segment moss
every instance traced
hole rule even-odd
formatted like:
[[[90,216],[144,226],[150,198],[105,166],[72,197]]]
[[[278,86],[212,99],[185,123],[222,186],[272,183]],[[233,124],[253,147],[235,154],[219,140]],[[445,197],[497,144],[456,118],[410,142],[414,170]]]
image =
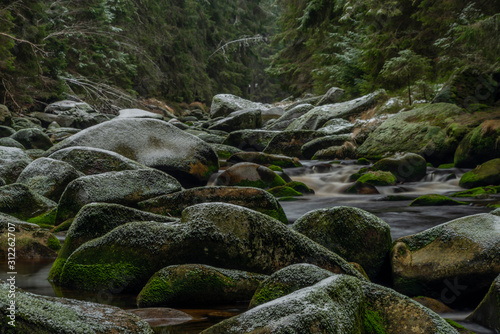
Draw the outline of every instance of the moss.
[[[411,206],[435,206],[456,205],[465,205],[469,204],[465,202],[460,202],[443,195],[434,194],[430,194],[428,195],[424,195],[417,198],[408,205]]]
[[[368,159],[364,158],[360,158],[357,160],[357,164],[360,165],[370,165],[370,161]]]
[[[396,184],[396,178],[391,172],[377,171],[370,171],[360,177],[357,181],[358,183],[362,184],[366,183],[375,186],[385,186],[392,185]]]
[[[356,181],[362,176],[369,171],[369,169],[365,167],[363,168],[362,168],[357,172],[349,176],[349,181],[351,182]]]
[[[444,318],[445,321],[449,324],[456,329],[458,329],[462,330],[466,329],[465,327],[461,325],[450,319]]]
[[[486,194],[497,194],[498,190],[499,187],[496,187],[490,186],[488,187],[478,187],[468,190],[454,193],[450,196],[455,197],[473,197],[480,196]]]
[[[28,219],[27,222],[33,223],[39,225],[54,225],[57,212],[57,208],[53,208],[52,210],[39,216]]]
[[[302,182],[297,181],[294,181],[287,183],[285,186],[289,187],[303,194],[314,194],[315,192],[304,183]]]
[[[260,288],[252,298],[252,305],[258,305],[263,304],[269,301],[277,299],[290,293],[291,291],[291,286],[286,284],[282,284],[278,282],[274,282],[276,283],[266,285],[261,290]]]
[[[453,163],[449,163],[447,164],[442,164],[438,166],[438,169],[445,169],[454,168],[455,166],[455,164]]]
[[[61,224],[54,228],[53,232],[55,233],[69,230],[70,226],[71,226],[73,221],[74,221],[74,218],[71,218],[65,221]]]
[[[268,182],[264,181],[261,179],[253,181],[249,180],[242,180],[236,184],[234,184],[238,186],[249,187],[254,187],[262,189],[265,189],[272,188],[285,185],[287,183],[278,175],[277,174],[271,182]]]
[[[280,187],[275,187],[268,190],[268,192],[275,196],[276,197],[288,197],[299,196],[303,196],[303,194],[297,191],[292,188],[285,186],[278,186]]]
[[[364,313],[363,322],[364,334],[387,334],[385,322],[382,316],[378,312],[371,309],[367,308]]]
[[[57,251],[61,248],[61,245],[59,239],[58,240],[55,236],[52,235],[48,238],[47,242],[47,246],[51,249]]]
[[[495,185],[500,185],[500,160],[499,158],[488,161],[472,170],[464,174],[460,180],[459,185],[465,188],[473,188],[482,186]]]
[[[270,169],[276,172],[276,171],[279,172],[283,172],[283,169],[281,167],[274,165],[268,165],[270,166],[266,166]]]

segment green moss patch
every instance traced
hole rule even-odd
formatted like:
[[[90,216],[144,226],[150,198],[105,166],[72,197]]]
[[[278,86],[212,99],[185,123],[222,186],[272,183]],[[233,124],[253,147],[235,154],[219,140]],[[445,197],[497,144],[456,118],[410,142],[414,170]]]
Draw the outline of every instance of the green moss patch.
[[[456,205],[468,205],[468,203],[454,200],[446,196],[442,195],[435,194],[432,194],[428,195],[424,195],[417,198],[409,204],[411,205],[409,206],[435,206]]]
[[[357,180],[358,183],[363,184],[369,184],[375,186],[384,186],[395,185],[396,183],[396,178],[391,172],[377,171],[371,171],[364,174]]]
[[[303,196],[303,194],[297,191],[292,188],[285,186],[278,186],[280,187],[275,187],[268,190],[269,193],[273,194],[276,198],[284,197]]]

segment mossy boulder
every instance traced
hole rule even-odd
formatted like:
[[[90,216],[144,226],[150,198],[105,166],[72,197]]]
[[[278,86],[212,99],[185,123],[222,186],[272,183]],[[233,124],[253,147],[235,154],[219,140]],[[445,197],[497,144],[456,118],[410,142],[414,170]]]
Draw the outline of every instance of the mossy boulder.
[[[452,334],[458,334],[458,332],[444,319],[429,309],[417,302],[391,289],[375,284],[366,282],[363,285],[364,298],[365,306],[363,320],[363,325],[364,333],[390,334],[396,334],[405,333],[412,334],[429,333]]]
[[[285,186],[289,187],[303,194],[314,194],[315,192],[314,190],[308,187],[305,183],[298,181],[290,181],[292,182],[288,182]]]
[[[467,116],[467,112],[454,104],[439,103],[435,104],[419,106],[410,111],[401,112],[387,119],[374,131],[368,137],[358,149],[359,155],[370,159],[399,152],[409,152],[419,154],[434,165],[446,163],[452,160],[459,143],[469,130],[468,125],[456,120],[461,116]]]
[[[0,138],[9,137],[15,133],[17,131],[12,128],[13,127],[2,125],[0,125]]]
[[[500,274],[494,281],[491,286],[488,292],[479,305],[475,310],[467,319],[467,320],[475,322],[494,330],[500,333]]]
[[[311,159],[318,160],[331,160],[338,159],[336,160],[345,159],[354,159],[357,157],[356,146],[352,142],[346,141],[343,145],[337,146],[333,146],[323,149],[317,151]]]
[[[117,153],[107,150],[89,147],[77,146],[62,149],[55,152],[50,155],[49,158],[59,160],[68,163],[81,172],[87,175],[99,174],[114,171],[146,169],[149,167],[127,158]]]
[[[12,138],[8,137],[3,137],[5,138],[0,138],[0,146],[8,147],[12,147],[17,148],[24,150],[26,149],[23,145],[16,140]]]
[[[71,224],[68,231],[63,245],[49,273],[49,280],[58,282],[61,271],[68,257],[80,246],[86,242],[104,235],[116,227],[134,221],[154,221],[162,223],[177,222],[175,218],[157,215],[152,213],[142,211],[117,204],[105,203],[91,203],[82,207]]]
[[[469,203],[457,201],[446,196],[437,194],[427,194],[429,195],[424,195],[420,196],[414,200],[408,205],[413,206],[438,206],[459,205],[466,205]]]
[[[339,118],[335,118],[330,120],[323,125],[318,131],[319,131],[325,134],[332,135],[337,135],[351,133],[354,128],[355,128],[355,124],[348,121],[344,119]]]
[[[158,214],[180,217],[183,210],[188,207],[196,204],[214,202],[220,202],[233,204],[245,207],[265,214],[287,224],[288,220],[281,206],[274,197],[264,190],[256,188],[248,187],[217,186],[205,187],[193,188],[166,195],[161,196],[138,203],[140,209]]]
[[[273,123],[270,126],[266,127],[269,130],[277,130],[279,131],[284,130],[296,119],[307,113],[309,111],[315,107],[311,104],[303,103],[293,107],[289,109],[279,118]]]
[[[381,273],[384,264],[388,264],[390,251],[392,247],[392,239],[389,225],[379,218],[361,209],[350,207],[340,206],[323,209],[314,210],[307,213],[295,221],[292,228],[339,255],[350,262],[355,262],[361,265],[371,279],[377,278]]]
[[[24,117],[14,117],[12,118],[13,122],[11,127],[17,131],[18,131],[22,129],[32,129],[30,128],[36,129],[43,130],[40,120],[36,119],[37,118],[22,116]]]
[[[500,190],[500,186],[489,186],[485,187],[478,187],[463,191],[453,193],[450,197],[482,197],[490,195],[497,194]]]
[[[168,225],[155,222],[133,222],[117,227],[102,237],[90,241],[82,245],[67,259],[60,276],[60,285],[94,291],[111,287],[127,291],[138,292],[153,274],[163,268],[172,265],[190,263],[200,263],[222,268],[235,269],[264,274],[270,274],[279,269],[295,263],[308,262],[336,273],[345,273],[364,279],[362,275],[342,258],[299,233],[291,230],[282,223],[258,212],[230,204],[220,203],[208,203],[192,206],[184,210],[180,224]]]
[[[397,180],[395,176],[391,172],[377,171],[366,171],[368,172],[358,175],[354,174],[350,176],[353,178],[357,178],[356,182],[345,191],[346,193],[357,194],[377,194],[379,193],[375,186],[386,186],[395,185]]]
[[[235,147],[227,145],[222,144],[218,144],[210,143],[209,144],[216,153],[219,159],[227,159],[233,155],[237,153],[243,152],[243,151]]]
[[[314,139],[310,141],[303,145],[301,149],[302,155],[305,159],[310,159],[314,156],[317,151],[328,148],[332,146],[341,146],[345,142],[350,140],[350,135],[346,134],[344,135],[332,135]]]
[[[0,104],[0,125],[5,126],[10,126],[12,123],[12,115],[7,106]]]
[[[8,311],[11,289],[10,283],[0,283],[0,327],[3,333],[60,334],[81,333],[110,334],[153,334],[151,327],[137,316],[123,310],[117,307],[78,300],[37,295],[15,288],[16,309],[15,316],[15,329],[7,323],[12,320],[8,317],[11,313]]]
[[[464,137],[457,148],[454,158],[454,162],[457,167],[467,167],[472,168],[493,158],[500,158],[500,120],[486,120]]]
[[[217,333],[299,333],[303,334],[322,333],[362,333],[363,307],[363,293],[361,283],[358,279],[344,275],[334,275],[323,280],[313,286],[302,289],[254,308],[240,315],[221,322],[203,331],[204,334]]]
[[[49,231],[41,229],[38,225],[22,221],[12,216],[0,212],[0,258],[7,260],[8,256],[9,240],[14,234],[15,238],[15,250],[16,260],[21,261],[28,261],[53,259],[57,256],[57,252],[61,247],[59,240]],[[13,226],[16,231],[13,232],[8,228]]]
[[[279,154],[292,157],[303,158],[302,153],[302,147],[307,143],[313,140],[325,136],[317,131],[303,130],[298,131],[283,131],[273,137],[266,147],[263,151],[263,153],[272,154]]]
[[[208,133],[200,133],[202,134],[198,134],[197,137],[208,143],[222,144],[226,138],[228,136],[222,136],[214,134]]]
[[[500,157],[486,162],[478,166],[474,169],[462,175],[459,184],[460,186],[468,189],[477,187],[493,185],[500,185]]]
[[[152,276],[137,297],[137,303],[138,307],[154,307],[159,306],[174,307],[197,307],[201,306],[227,304],[250,299],[261,282],[269,276],[242,271],[217,268],[201,264],[187,264],[185,265],[179,265],[169,266],[160,270]]]
[[[44,197],[23,184],[15,183],[1,187],[0,188],[0,212],[2,212],[23,220],[36,217],[44,214],[50,211],[58,205],[55,202],[49,199]]]
[[[479,303],[481,297],[485,295],[491,283],[500,271],[500,217],[489,214],[478,214],[457,219],[411,236],[400,238],[395,241],[392,253],[392,266],[395,289],[409,296],[418,296],[422,295],[439,299],[448,305],[473,305]]]
[[[285,185],[286,183],[282,178],[269,168],[254,163],[242,162],[244,163],[239,163],[229,168],[222,173],[215,179],[214,184],[217,186],[234,186],[253,187],[265,189],[273,188],[273,187]]]
[[[427,162],[422,156],[412,153],[405,153],[401,154],[397,154],[393,156],[379,160],[371,168],[373,171],[388,171],[395,175],[398,181],[403,182],[407,182],[418,181],[425,177],[427,168]]]
[[[72,181],[84,175],[84,174],[78,171],[71,165],[65,162],[48,158],[40,158],[35,160],[26,167],[18,177],[17,182],[25,185],[35,192],[52,200],[57,202],[68,184]]]
[[[218,157],[208,144],[195,136],[189,134],[164,121],[152,119],[131,119],[123,118],[105,122],[86,129],[68,138],[57,144],[47,152],[47,156],[57,151],[68,147],[83,146],[98,148],[115,152],[147,166],[166,172],[180,180],[183,185],[205,185],[212,173],[218,171]]]
[[[115,172],[111,172],[94,175],[83,176],[69,183],[61,197],[58,208],[56,220],[56,224],[60,224],[66,220],[75,217],[79,210],[85,205],[92,202],[99,202],[114,203],[128,205],[133,205],[141,201],[151,198],[181,190],[182,188],[178,181],[166,173],[153,169],[146,169],[142,170],[130,170]]]
[[[11,136],[11,138],[17,141],[23,145],[27,149],[39,149],[46,150],[52,147],[53,145],[48,136],[42,131],[34,128],[28,129],[21,129]]]
[[[239,130],[250,129],[257,129],[262,127],[261,109],[245,109],[237,111],[231,113],[226,117],[213,123],[209,128],[209,130],[235,131]]]
[[[10,147],[0,147],[0,177],[8,184],[16,182],[18,177],[24,169],[27,166],[33,161],[22,149]]]
[[[301,167],[302,165],[297,158],[283,156],[281,155],[267,154],[259,152],[240,152],[233,155],[226,160],[231,163],[250,162],[262,165],[273,165],[285,168]]]
[[[62,126],[83,129],[93,126],[106,121],[110,119],[110,115],[101,114],[94,109],[88,104],[84,102],[77,102],[69,100],[64,100],[55,102],[47,106],[44,111],[46,114],[56,116],[56,118],[49,118],[50,122],[54,120]],[[40,118],[39,114],[37,118]]]
[[[302,263],[300,264],[294,264],[277,271],[263,281],[255,292],[249,305],[249,309],[289,294],[297,290],[314,285],[324,279],[336,275],[329,271],[307,263]]]
[[[262,151],[266,148],[269,143],[280,131],[258,130],[241,130],[237,131],[232,131],[222,144],[232,146],[241,150],[252,151]]]
[[[287,197],[303,196],[303,194],[297,191],[290,187],[286,186],[278,186],[272,188],[268,190],[269,193],[278,198]]]
[[[383,95],[383,91],[378,91],[353,100],[345,102],[319,106],[312,109],[305,114],[295,120],[287,127],[286,131],[309,130],[316,130],[322,127],[327,122],[332,119],[342,118],[343,119],[347,119],[358,116],[364,111],[368,109],[374,105],[379,97]]]
[[[268,109],[268,107],[262,104],[257,102],[253,102],[234,95],[228,94],[218,94],[213,97],[211,106],[210,111],[210,116],[213,118],[223,116],[223,117],[227,116],[233,112],[245,109]]]

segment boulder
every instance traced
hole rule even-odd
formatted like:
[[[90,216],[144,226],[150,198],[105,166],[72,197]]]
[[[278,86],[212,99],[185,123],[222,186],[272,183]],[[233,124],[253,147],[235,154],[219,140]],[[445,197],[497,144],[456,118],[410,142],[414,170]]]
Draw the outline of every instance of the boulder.
[[[283,108],[279,107],[273,107],[271,108],[266,110],[262,110],[261,113],[261,118],[262,124],[263,124],[270,120],[275,120],[280,118],[285,112]]]
[[[224,117],[228,115],[233,112],[245,109],[258,109],[263,110],[268,109],[268,107],[260,103],[249,101],[234,95],[228,94],[218,94],[213,97],[211,106],[210,110],[210,114],[211,118],[214,118],[222,116]]]
[[[231,163],[250,162],[262,165],[272,165],[281,167],[286,168],[301,167],[302,165],[297,158],[288,157],[280,155],[267,154],[259,152],[240,152],[233,155],[226,160]]]
[[[330,120],[323,125],[318,131],[319,131],[327,135],[335,135],[351,133],[354,128],[355,128],[356,124],[354,124],[346,120],[340,118],[336,118]]]
[[[62,333],[66,334],[73,333],[118,334],[133,334],[137,333],[150,334],[154,333],[149,325],[138,317],[117,307],[78,300],[37,295],[18,289],[8,283],[0,283],[0,327],[8,333],[14,328],[9,325],[10,317],[9,306],[10,294],[15,293],[15,330],[11,333],[30,333],[35,334]]]
[[[4,138],[0,138],[0,146],[7,147],[11,147],[18,148],[24,150],[26,149],[23,145],[16,140],[12,138],[8,137],[2,137]]]
[[[238,206],[222,203],[207,203],[192,206],[184,210],[180,224],[172,225],[161,224],[157,222],[133,222],[117,227],[102,237],[89,241],[78,248],[67,260],[62,270],[60,281],[60,285],[81,289],[97,291],[110,286],[126,291],[138,292],[154,273],[165,267],[176,264],[197,263],[264,274],[270,274],[279,269],[295,263],[307,262],[337,273],[345,273],[364,279],[360,273],[339,256],[266,215]]]
[[[78,171],[71,165],[65,162],[48,158],[39,158],[30,163],[21,173],[16,182],[27,186],[32,190],[37,193],[52,200],[57,202],[68,184],[72,181],[84,175],[84,174]]]
[[[316,105],[318,106],[337,103],[341,100],[344,95],[345,91],[343,89],[336,87],[332,87],[324,94]]]
[[[407,182],[418,181],[425,177],[427,168],[427,162],[422,156],[412,153],[403,153],[401,154],[396,154],[390,157],[379,160],[371,167],[372,170],[377,171],[385,171],[393,173],[399,182]]]
[[[339,255],[350,262],[355,262],[361,265],[371,279],[376,279],[382,272],[383,265],[388,265],[390,252],[392,247],[392,239],[389,225],[376,216],[361,209],[350,207],[340,206],[323,209],[314,210],[307,213],[295,221],[292,228]]]
[[[182,311],[168,308],[143,308],[141,309],[128,309],[127,311],[139,317],[148,323],[151,327],[158,327],[173,326],[188,322],[195,319],[192,316]]]
[[[18,131],[22,129],[37,128],[35,129],[43,130],[40,120],[37,119],[32,117],[28,117],[24,116],[25,117],[14,117],[12,118],[13,122],[11,127],[17,131]]]
[[[464,137],[458,146],[454,156],[454,162],[456,167],[466,167],[473,168],[493,158],[500,158],[500,120],[486,120]]]
[[[13,127],[8,126],[0,125],[0,136],[1,138],[5,137],[9,137],[15,133],[17,131],[12,128]]]
[[[176,222],[178,219],[154,214],[123,206],[118,204],[102,203],[91,203],[82,207],[73,221],[68,231],[63,245],[49,273],[49,280],[58,282],[61,271],[68,257],[80,246],[86,242],[104,235],[116,227],[132,221],[153,221],[166,223],[171,222]]]
[[[171,307],[175,306],[180,307],[195,307],[211,305],[230,304],[239,301],[250,300],[255,291],[261,282],[269,276],[266,275],[256,274],[243,271],[217,268],[201,264],[188,264],[184,265],[179,265],[169,266],[160,270],[152,276],[137,297],[137,303],[138,307],[149,307],[164,306]]]
[[[300,104],[288,110],[279,118],[273,123],[270,126],[266,127],[269,130],[277,130],[279,131],[284,130],[296,119],[300,117],[315,107],[310,104]]]
[[[355,159],[357,156],[356,147],[351,141],[347,141],[342,144],[344,145],[337,146],[333,146],[323,149],[317,151],[312,158],[314,160],[330,160]]]
[[[45,107],[44,113],[54,116],[50,117],[44,116],[44,121],[50,123],[55,120],[60,125],[64,127],[71,127],[81,129],[87,128],[109,120],[111,115],[107,115],[96,112],[89,104],[82,102],[78,102],[66,100],[55,102]],[[41,112],[35,115],[38,119],[42,117]]]
[[[75,146],[59,150],[49,155],[49,158],[59,160],[68,163],[78,170],[86,175],[98,174],[115,171],[132,170],[147,169],[148,167],[133,160],[127,158],[117,153],[102,149],[80,146]]]
[[[286,183],[282,178],[269,168],[253,163],[243,162],[232,166],[219,175],[214,181],[214,185],[219,186],[238,186],[262,188],[262,189],[271,188],[278,186],[285,185]]]
[[[147,199],[167,194],[181,190],[182,188],[178,181],[169,175],[160,171],[152,169],[147,169],[143,170],[130,170],[115,172],[109,172],[95,175],[83,176],[69,183],[60,199],[55,224],[59,224],[69,219],[75,217],[79,210],[85,205],[92,202],[101,202],[131,205]]]
[[[213,123],[209,128],[211,130],[233,131],[249,129],[257,129],[262,127],[261,110],[259,109],[245,109],[230,113],[228,116]]]
[[[423,195],[418,197],[409,204],[409,206],[435,206],[456,205],[466,205],[469,203],[454,200],[446,196],[437,194],[429,194],[427,195]]]
[[[188,207],[193,205],[202,203],[219,202],[228,203],[245,207],[265,214],[287,224],[288,220],[281,206],[275,199],[275,198],[266,191],[258,188],[225,186],[221,187],[216,186],[214,187],[207,187],[193,188],[167,195],[161,196],[138,203],[140,209],[162,215],[180,217],[183,210]]]
[[[286,186],[278,186],[272,188],[268,190],[268,192],[277,198],[287,198],[299,196],[303,196],[303,194],[297,191],[290,187]]]
[[[314,285],[324,279],[336,275],[329,271],[307,263],[296,264],[291,265],[277,271],[263,281],[261,283],[255,292],[250,303],[249,308],[250,309],[278,298],[282,297],[300,289]]]
[[[460,180],[459,184],[460,186],[468,189],[477,187],[493,185],[500,185],[500,157],[486,162],[472,170],[463,174]]]
[[[42,196],[39,194],[33,191],[24,184],[15,183],[0,187],[0,212],[2,212],[23,220],[40,216],[50,211],[58,205],[51,200]]]
[[[344,135],[336,135],[326,136],[314,139],[306,143],[301,147],[302,157],[309,160],[314,156],[317,151],[333,146],[341,146],[345,142],[350,140],[350,135],[346,134]]]
[[[71,128],[67,127],[54,127],[53,128],[49,128],[46,132],[50,139],[54,144],[60,142],[65,139],[81,131],[80,129]]]
[[[471,117],[467,112],[454,104],[438,103],[429,105],[419,106],[409,111],[400,112],[388,118],[374,131],[368,137],[358,149],[358,155],[368,158],[379,158],[384,155],[400,152],[409,152],[419,154],[434,165],[438,165],[452,161],[459,143],[469,130],[467,119]]]
[[[11,136],[11,138],[17,141],[23,145],[27,149],[39,149],[46,150],[52,147],[53,145],[49,137],[45,133],[38,129],[32,128],[27,129],[21,129]]]
[[[140,109],[121,109],[123,110],[119,110],[117,118],[149,118],[163,120],[163,116],[157,113],[155,113]]]
[[[500,217],[489,214],[478,214],[457,219],[411,236],[400,238],[395,241],[392,253],[392,264],[394,284],[395,289],[408,296],[417,296],[422,295],[438,299],[448,305],[471,305],[479,303],[481,297],[485,295],[491,283],[500,272]]]
[[[15,237],[15,259],[11,260],[24,261],[32,261],[52,259],[56,258],[57,252],[61,247],[59,240],[50,232],[46,230],[42,230],[38,225],[25,222],[3,213],[0,213],[0,257],[6,261],[9,257],[8,249],[12,246],[8,244],[13,240],[11,238],[13,234]]]
[[[202,134],[198,134],[197,137],[208,143],[222,144],[225,140],[227,136],[220,136],[215,134],[207,133],[200,133]]]
[[[359,194],[378,194],[377,186],[390,186],[396,184],[396,178],[393,174],[389,172],[377,171],[368,171],[360,176],[353,185],[349,187],[346,191],[346,193]]]
[[[500,333],[500,274],[494,281],[491,286],[488,292],[479,305],[472,314],[468,316],[467,320],[472,321],[494,330]]]
[[[47,152],[47,156],[64,148],[78,146],[85,146],[103,149],[115,152],[147,166],[159,169],[177,178],[185,185],[205,185],[211,174],[218,170],[218,159],[211,147],[200,139],[181,130],[163,121],[152,119],[129,119],[125,118],[105,122],[82,131],[59,143]]]
[[[272,154],[279,154],[292,157],[303,158],[302,153],[302,149],[303,145],[313,140],[324,136],[324,135],[316,131],[300,130],[302,131],[283,131],[273,137],[266,147],[263,151],[263,153]]]
[[[242,150],[232,146],[221,144],[216,144],[210,143],[211,148],[216,152],[217,156],[221,159],[226,159],[233,155],[237,153],[242,152]]]
[[[341,118],[346,120],[358,116],[364,111],[374,106],[377,100],[383,93],[383,91],[378,91],[350,101],[319,106],[312,109],[305,114],[293,121],[286,129],[287,131],[308,130],[316,130],[322,127],[327,122],[332,119]]]
[[[238,130],[230,133],[223,143],[225,145],[233,146],[241,150],[256,151],[263,151],[269,143],[280,131],[256,130]]]
[[[298,333],[304,334],[321,333],[362,333],[363,313],[363,293],[360,281],[353,277],[342,275],[334,275],[323,280],[311,287],[307,287],[254,308],[240,315],[221,322],[203,331],[204,334],[219,333]]]

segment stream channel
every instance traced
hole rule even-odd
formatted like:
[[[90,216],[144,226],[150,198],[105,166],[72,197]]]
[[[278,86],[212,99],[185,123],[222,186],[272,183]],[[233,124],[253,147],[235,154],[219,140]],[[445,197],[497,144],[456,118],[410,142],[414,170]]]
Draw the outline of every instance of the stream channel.
[[[285,169],[285,173],[295,181],[303,182],[316,191],[315,195],[298,196],[297,200],[280,202],[291,223],[310,210],[335,206],[350,206],[360,208],[378,216],[390,225],[393,239],[417,233],[460,217],[492,211],[485,205],[500,202],[500,196],[496,195],[481,199],[467,198],[458,199],[469,203],[469,205],[452,206],[409,207],[411,200],[423,194],[448,194],[464,190],[458,186],[459,179],[466,169],[444,169],[428,168],[426,177],[421,181],[386,187],[376,187],[380,194],[374,195],[350,195],[342,193],[352,183],[348,182],[348,177],[364,166],[357,165],[355,161],[343,161],[338,164],[331,164],[315,161],[301,161],[304,167]],[[122,295],[100,294],[69,290],[52,285],[47,279],[52,262],[18,262],[16,286],[25,290],[36,294],[71,298],[113,305],[127,309],[136,308],[134,295]],[[192,334],[197,333],[226,318],[246,311],[247,303],[232,305],[226,305],[209,309],[181,309],[195,319],[189,322],[175,325],[168,323],[156,323],[155,332],[166,334]],[[495,332],[480,326],[463,321],[472,310],[468,309],[442,315],[461,324],[478,334],[494,334]],[[0,279],[4,280],[8,278],[2,271]],[[450,174],[455,174],[456,178],[450,178]],[[62,242],[65,237],[60,237]]]

